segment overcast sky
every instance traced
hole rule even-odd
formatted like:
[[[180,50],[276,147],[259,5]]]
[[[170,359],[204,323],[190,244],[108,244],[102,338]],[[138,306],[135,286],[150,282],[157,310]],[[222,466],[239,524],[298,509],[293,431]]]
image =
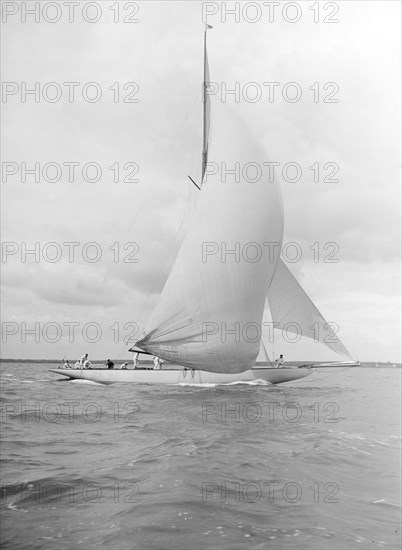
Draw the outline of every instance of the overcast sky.
[[[127,322],[144,324],[172,267],[187,217],[194,207],[198,192],[186,176],[199,177],[201,153],[201,90],[203,43],[202,2],[139,2],[120,3],[119,14],[110,2],[99,2],[101,19],[93,24],[83,19],[81,5],[70,24],[68,9],[60,3],[60,11],[40,12],[37,24],[29,14],[23,23],[23,9],[33,2],[9,2],[2,37],[2,80],[8,83],[2,105],[3,117],[2,242],[9,243],[3,250],[2,327],[15,334],[3,334],[2,358],[77,358],[87,351],[92,358],[129,357],[121,340],[131,332]],[[400,189],[399,185],[400,163],[400,5],[399,1],[327,3],[327,11],[312,11],[313,2],[298,2],[299,14],[292,8],[284,14],[289,19],[301,18],[292,24],[284,19],[282,2],[270,23],[268,8],[259,3],[261,20],[251,23],[258,13],[255,4],[236,22],[234,16],[223,17],[220,3],[208,3],[208,10],[219,12],[209,17],[208,45],[211,81],[232,90],[237,82],[247,98],[227,95],[227,102],[238,111],[267,150],[271,162],[296,163],[303,169],[299,182],[284,181],[279,170],[285,209],[285,242],[296,242],[302,252],[301,261],[288,265],[327,319],[339,325],[341,338],[354,356],[367,361],[400,361]],[[289,359],[325,359],[330,356],[319,345],[283,343],[279,335],[274,350]],[[52,161],[63,168],[59,182],[45,181],[58,175],[53,166],[36,181],[29,173],[22,182],[23,162],[31,169],[36,162],[42,167]],[[303,93],[299,102],[286,101],[281,94],[284,84],[295,81]],[[97,163],[103,171],[99,182],[85,181],[81,169],[89,162]],[[96,343],[94,327],[83,337],[85,323],[98,323],[103,335]],[[24,81],[30,90],[39,81],[40,97],[21,95]],[[322,181],[332,171],[326,163],[338,164],[337,182]],[[120,181],[137,165],[140,170],[127,182],[114,182],[118,165]],[[38,241],[40,257],[23,256],[23,247],[33,248]],[[278,82],[272,103],[263,82]],[[83,88],[92,81],[103,94],[98,102],[85,101],[94,97],[95,87]],[[66,82],[77,82],[74,100],[70,104]],[[65,162],[79,163],[71,183]],[[63,254],[59,261],[51,262],[57,248],[44,245],[57,242]],[[40,334],[23,336],[24,322],[29,330],[39,323]],[[254,103],[251,81],[261,89],[262,97]],[[72,343],[68,341],[68,323],[77,323]],[[312,164],[320,165],[320,181],[314,183]],[[335,264],[322,261],[336,246]],[[76,243],[72,263],[65,242]],[[58,88],[47,83],[58,83],[63,96],[52,103]],[[338,103],[322,102],[333,91]],[[87,260],[101,250],[102,256],[95,264]],[[83,13],[88,20],[95,17],[94,7]],[[61,326],[61,338],[48,322]],[[137,23],[123,23],[123,17],[139,19]],[[94,178],[95,170],[89,168],[85,179]],[[336,23],[322,23],[323,18],[340,20]],[[59,15],[61,20],[52,24],[46,21]],[[315,263],[313,245],[321,254]],[[122,262],[128,257],[139,262]]]

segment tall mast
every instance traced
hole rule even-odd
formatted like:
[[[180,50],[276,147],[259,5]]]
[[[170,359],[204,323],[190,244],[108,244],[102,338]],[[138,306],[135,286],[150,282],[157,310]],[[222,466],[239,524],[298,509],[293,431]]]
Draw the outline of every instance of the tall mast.
[[[204,55],[203,78],[203,141],[202,162],[202,166],[201,185],[203,180],[205,172],[207,160],[208,149],[207,112],[207,82],[209,78],[207,56],[206,41],[207,29],[212,28],[209,24],[205,24],[204,37]]]

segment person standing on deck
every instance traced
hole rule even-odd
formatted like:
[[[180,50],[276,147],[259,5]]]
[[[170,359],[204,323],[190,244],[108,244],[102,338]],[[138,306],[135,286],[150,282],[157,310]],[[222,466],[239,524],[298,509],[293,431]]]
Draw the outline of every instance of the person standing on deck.
[[[162,360],[159,357],[155,356],[154,359],[154,370],[158,370],[161,369]]]
[[[84,354],[81,358],[79,362],[79,364],[81,368],[84,367],[84,362],[88,360],[88,353]]]
[[[138,365],[139,359],[139,352],[135,352],[137,353],[134,353],[133,360],[133,368],[136,369]]]

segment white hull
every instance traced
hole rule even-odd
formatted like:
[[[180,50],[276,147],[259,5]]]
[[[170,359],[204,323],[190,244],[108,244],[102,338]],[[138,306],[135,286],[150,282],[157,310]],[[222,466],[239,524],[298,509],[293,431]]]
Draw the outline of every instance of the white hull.
[[[261,379],[273,384],[282,383],[306,377],[312,373],[314,369],[307,367],[278,368],[256,367],[241,373],[231,374],[216,373],[198,370],[172,369],[161,370],[145,369],[132,369],[122,370],[101,368],[97,369],[50,369],[50,371],[67,377],[71,379],[80,379],[107,384],[120,383],[157,384],[226,384],[236,382],[248,382]]]

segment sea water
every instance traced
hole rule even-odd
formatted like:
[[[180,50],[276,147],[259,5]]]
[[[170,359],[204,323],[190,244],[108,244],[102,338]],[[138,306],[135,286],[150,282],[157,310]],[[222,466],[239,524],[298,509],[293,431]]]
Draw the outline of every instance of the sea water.
[[[278,386],[259,383],[196,387],[120,384],[105,386],[89,382],[64,380],[47,370],[51,365],[28,363],[2,363],[2,481],[1,500],[2,522],[2,547],[12,549],[210,549],[395,549],[400,547],[400,368],[363,368],[322,370],[305,379]]]

